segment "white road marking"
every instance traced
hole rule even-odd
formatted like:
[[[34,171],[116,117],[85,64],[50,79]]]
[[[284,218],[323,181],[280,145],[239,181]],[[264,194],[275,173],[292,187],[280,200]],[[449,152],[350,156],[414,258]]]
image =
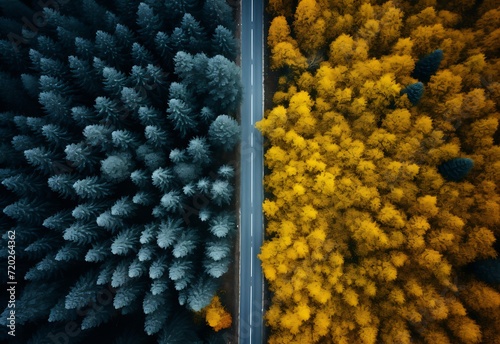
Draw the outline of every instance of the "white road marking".
[[[254,53],[254,42],[253,44],[254,38],[254,33],[253,29],[251,29],[251,33],[250,37],[251,41],[251,47],[250,60],[253,61]],[[252,75],[253,77],[253,72]]]
[[[251,146],[253,149],[254,143],[254,133],[252,130],[251,137]]]
[[[254,18],[254,1],[252,0],[251,3],[251,21],[253,24]]]
[[[249,324],[250,322],[249,337],[250,343],[252,343],[252,327],[253,309],[252,304],[253,298],[252,285],[250,285],[250,315]]]
[[[254,75],[253,66],[254,68],[253,62],[250,67],[251,74],[250,81],[252,88],[253,86],[254,79]],[[253,52],[252,55],[253,57]]]
[[[253,259],[252,259],[250,260],[251,264],[251,275],[250,277],[254,276],[253,275]],[[251,245],[251,257],[253,258],[253,245]],[[251,284],[252,286],[252,283]]]
[[[253,91],[250,96],[250,125],[253,126],[254,120],[254,105],[253,98],[254,100]]]
[[[250,170],[251,172],[250,177],[251,175],[250,182],[250,202],[252,206],[253,204],[253,193],[254,195],[253,188],[254,174],[253,161],[254,163],[253,156],[253,150],[251,153],[251,157]]]

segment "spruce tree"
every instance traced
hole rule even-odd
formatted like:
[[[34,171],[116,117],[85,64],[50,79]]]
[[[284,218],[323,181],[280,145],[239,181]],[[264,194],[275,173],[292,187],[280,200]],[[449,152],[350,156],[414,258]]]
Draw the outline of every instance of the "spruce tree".
[[[113,183],[118,183],[124,181],[130,177],[130,174],[133,168],[133,164],[131,158],[128,154],[118,154],[109,156],[101,162],[101,171],[104,177],[108,180]]]
[[[226,212],[222,212],[211,220],[209,229],[212,234],[219,238],[224,238],[232,234],[235,230],[236,224],[234,216],[230,213]]]
[[[237,42],[234,37],[231,31],[223,26],[219,24],[215,29],[214,33],[212,37],[212,55],[221,55],[230,60],[234,60],[236,56],[237,50]]]
[[[73,186],[78,180],[77,176],[73,174],[58,174],[49,178],[47,182],[48,185],[51,190],[58,193],[62,198],[71,199],[77,199],[77,194]]]
[[[187,152],[192,159],[195,164],[204,165],[209,165],[211,162],[211,154],[207,140],[203,137],[196,137],[191,139],[187,148]]]
[[[89,177],[76,181],[73,186],[78,196],[85,199],[98,199],[106,197],[112,194],[113,192],[112,186],[107,182],[95,176]]]
[[[438,170],[441,175],[446,179],[450,181],[459,182],[463,180],[469,173],[472,169],[474,165],[473,159],[468,158],[455,158],[444,162],[438,166]]]
[[[64,151],[66,155],[66,159],[70,162],[70,166],[75,168],[82,172],[87,172],[92,173],[96,171],[98,167],[99,160],[99,156],[86,144],[83,142],[75,144],[69,144],[65,147]]]
[[[209,128],[208,135],[211,144],[226,151],[232,151],[235,147],[239,140],[240,131],[240,127],[236,120],[226,115],[219,115],[212,123]]]
[[[428,82],[432,76],[436,73],[444,56],[443,51],[444,50],[438,49],[425,56],[421,58],[416,62],[415,67],[413,71],[412,76],[413,77],[424,83]]]
[[[196,130],[197,123],[195,114],[194,114],[192,109],[184,101],[177,99],[169,99],[169,105],[167,111],[169,113],[168,117],[172,123],[175,129],[178,131],[182,138],[186,137],[190,133]]]
[[[210,192],[210,196],[213,201],[219,206],[229,205],[233,194],[233,186],[226,180],[216,180],[212,185]]]
[[[497,285],[500,284],[500,264],[498,258],[490,259],[480,260],[471,264],[471,268],[476,276],[483,281],[493,285]]]
[[[418,82],[413,84],[409,85],[401,91],[401,95],[406,94],[412,105],[417,105],[423,95],[424,91],[424,86],[422,82]]]
[[[213,30],[219,25],[221,25],[228,28],[232,28],[234,24],[232,18],[232,10],[225,0],[206,0],[203,7],[203,16],[206,26],[212,30]]]
[[[188,305],[191,309],[195,311],[199,311],[210,303],[215,291],[217,288],[217,284],[212,278],[208,277],[201,277],[189,288],[188,295]]]
[[[242,89],[240,81],[240,71],[237,65],[233,62],[221,55],[217,55],[210,59],[209,60],[205,72],[206,78],[208,81],[207,87],[209,96],[207,99],[207,105],[221,112],[225,110],[231,113],[237,111],[237,105],[241,99]]]
[[[139,28],[138,32],[143,39],[150,45],[153,45],[154,38],[163,25],[161,18],[156,14],[154,12],[152,8],[143,2],[139,4],[137,11],[137,23],[140,28]]]
[[[166,220],[161,222],[159,226],[157,237],[157,243],[159,247],[165,249],[169,247],[173,246],[177,238],[183,230],[182,221],[178,219],[169,218]]]

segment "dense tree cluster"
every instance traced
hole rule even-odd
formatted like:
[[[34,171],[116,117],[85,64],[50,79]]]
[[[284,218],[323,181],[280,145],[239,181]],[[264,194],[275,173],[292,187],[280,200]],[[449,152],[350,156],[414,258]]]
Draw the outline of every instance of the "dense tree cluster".
[[[497,187],[500,181],[500,150],[498,133],[500,88],[498,50],[500,27],[498,1],[382,1],[270,0],[268,8],[273,15],[268,34],[271,68],[280,74],[273,100],[275,105],[257,125],[269,142],[264,161],[270,172],[264,177],[267,195],[264,205],[267,237],[260,254],[263,270],[272,292],[272,301],[265,319],[272,329],[269,343],[425,343],[439,344],[462,343],[500,343],[500,303],[498,249],[494,242],[500,237],[500,199]]]
[[[85,0],[79,1],[39,2],[30,7],[19,1],[1,1],[0,80],[0,197],[2,240],[1,257],[7,262],[9,231],[15,232],[17,299],[16,308],[17,340],[24,343],[90,342],[95,338],[110,338],[110,343],[183,343],[220,342],[223,338],[207,335],[231,326],[231,318],[215,295],[231,262],[236,224],[233,208],[235,169],[231,157],[239,139],[239,125],[235,118],[241,96],[239,69],[233,61],[237,53],[232,8],[223,0],[121,0],[109,1]],[[206,312],[207,323],[193,323],[193,312]],[[0,323],[5,327],[10,308],[5,308]]]

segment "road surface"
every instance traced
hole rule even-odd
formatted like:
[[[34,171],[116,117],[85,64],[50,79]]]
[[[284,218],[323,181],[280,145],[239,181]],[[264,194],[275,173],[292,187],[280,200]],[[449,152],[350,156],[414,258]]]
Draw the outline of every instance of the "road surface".
[[[240,230],[240,281],[239,344],[261,344],[263,340],[263,277],[260,262],[257,256],[263,241],[264,234],[262,209],[263,193],[263,159],[262,136],[255,127],[255,123],[262,119],[263,109],[263,0],[242,0],[241,17],[241,57],[243,92],[243,101],[241,109],[241,122],[242,134],[241,143]]]

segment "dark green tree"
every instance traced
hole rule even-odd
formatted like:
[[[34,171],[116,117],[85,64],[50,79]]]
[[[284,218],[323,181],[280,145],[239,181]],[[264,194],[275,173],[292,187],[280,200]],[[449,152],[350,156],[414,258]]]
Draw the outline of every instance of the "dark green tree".
[[[474,165],[473,159],[468,158],[455,158],[444,162],[438,166],[438,170],[441,175],[447,180],[455,182],[459,182],[463,180],[469,173],[472,169]]]
[[[129,178],[131,173],[133,169],[133,164],[130,155],[122,153],[122,154],[109,156],[101,162],[101,171],[104,177],[108,180],[113,183],[117,183],[122,182]]]
[[[219,238],[224,238],[227,236],[232,234],[236,229],[236,223],[235,218],[233,214],[227,212],[223,212],[216,216],[211,220],[210,219],[209,228],[210,232],[215,236]]]
[[[192,160],[195,164],[203,165],[207,165],[211,163],[211,155],[210,148],[207,141],[205,137],[196,137],[190,140],[187,148],[187,152]]]
[[[205,71],[206,79],[209,81],[207,86],[210,97],[206,98],[209,107],[219,112],[227,111],[232,113],[236,111],[241,98],[242,90],[240,79],[240,68],[233,62],[221,55],[217,55],[210,59],[209,60]]]
[[[212,145],[225,151],[232,151],[236,146],[239,141],[240,133],[240,127],[237,121],[231,117],[224,115],[219,115],[210,125],[208,135],[209,140]]]
[[[196,117],[189,105],[183,101],[178,99],[170,99],[169,104],[167,111],[169,113],[168,118],[172,123],[174,127],[179,133],[182,138],[186,137],[190,133],[196,130],[197,124]]]
[[[401,95],[406,94],[408,98],[413,105],[417,105],[419,102],[424,93],[424,86],[422,82],[419,82],[409,85],[401,91]]]
[[[80,179],[73,184],[73,188],[74,188],[78,196],[85,199],[89,199],[94,200],[107,197],[113,193],[113,189],[111,185],[106,181],[95,176],[82,179]]]
[[[103,76],[104,90],[108,92],[112,96],[119,96],[121,93],[123,88],[128,86],[129,82],[128,81],[128,77],[123,73],[111,67],[105,67],[103,70]]]
[[[129,196],[124,196],[116,201],[111,208],[111,213],[113,216],[117,216],[125,218],[129,218],[132,217],[137,209],[136,205]]]
[[[435,74],[439,68],[441,62],[444,56],[443,51],[444,50],[438,49],[421,58],[416,62],[415,67],[412,73],[412,77],[413,77],[424,83],[428,82],[430,80],[431,76]]]
[[[139,4],[137,11],[137,23],[139,27],[138,32],[143,39],[150,45],[152,45],[154,41],[156,35],[163,25],[162,21],[159,15],[155,14],[152,8],[143,2]]]
[[[157,187],[160,191],[166,192],[170,189],[174,182],[175,178],[175,177],[171,169],[167,168],[160,168],[156,170],[155,170],[152,175],[152,181],[153,185]]]
[[[234,60],[236,56],[238,44],[232,32],[228,29],[221,25],[218,25],[215,29],[214,33],[212,37],[212,55],[221,55],[225,57],[230,60]]]
[[[500,263],[498,258],[492,258],[490,259],[482,260],[472,263],[471,266],[472,270],[477,277],[481,280],[490,284],[495,285],[500,285]]]
[[[97,171],[100,156],[95,154],[95,152],[92,147],[83,142],[73,144],[68,144],[64,150],[66,156],[66,160],[69,162],[70,166],[75,168],[82,172],[87,172],[92,173]]]
[[[44,174],[50,175],[54,173],[59,171],[57,167],[65,165],[59,154],[46,148],[39,147],[41,148],[37,148],[29,149],[24,151],[24,155],[28,163]]]
[[[63,198],[72,199],[76,199],[78,196],[73,186],[78,180],[78,176],[73,174],[59,174],[52,176],[48,179],[47,183],[49,187],[52,191],[56,192]]]
[[[118,255],[126,255],[132,252],[136,252],[139,246],[140,228],[136,226],[122,230],[113,240],[111,246],[111,250],[113,254]]]
[[[212,185],[210,192],[210,196],[213,201],[219,206],[229,205],[231,201],[234,189],[232,185],[226,180],[216,180]]]
[[[49,144],[55,147],[60,148],[64,148],[68,144],[75,141],[75,137],[64,128],[58,125],[52,124],[46,124],[41,129],[43,135]]]
[[[214,31],[219,24],[227,28],[232,28],[234,24],[232,18],[233,16],[231,8],[225,0],[206,0],[203,7],[203,17],[205,26]]]
[[[189,53],[195,53],[201,51],[205,51],[207,48],[208,39],[204,30],[198,21],[189,13],[185,13],[182,19],[180,26],[173,31],[170,39],[170,43],[173,48],[178,51],[185,51]]]
[[[188,294],[188,298],[187,303],[190,309],[194,311],[199,311],[208,305],[215,294],[217,287],[217,283],[211,278],[202,276],[197,278],[199,279],[189,288]]]
[[[148,125],[145,129],[145,137],[149,145],[158,149],[164,148],[168,146],[169,144],[169,137],[168,133],[160,128],[160,127],[152,125]]]

